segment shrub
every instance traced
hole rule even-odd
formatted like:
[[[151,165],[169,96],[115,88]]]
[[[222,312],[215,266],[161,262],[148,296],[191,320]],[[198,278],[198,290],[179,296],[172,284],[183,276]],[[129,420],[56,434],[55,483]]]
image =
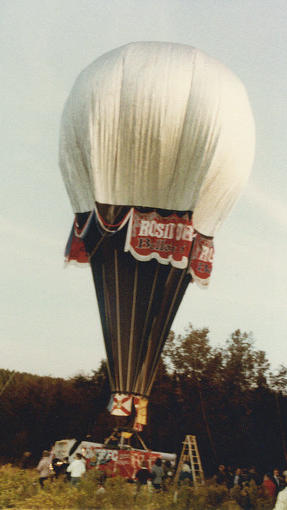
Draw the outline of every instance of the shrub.
[[[230,492],[231,497],[239,504],[241,509],[250,508],[253,510],[273,510],[273,505],[272,500],[264,493],[261,486],[258,487],[254,482],[250,482],[250,484],[243,487],[234,487]]]
[[[10,465],[0,466],[0,508],[11,508],[16,505],[17,501],[22,501],[36,493],[38,484],[36,472],[31,470],[25,471],[15,468]]]
[[[201,510],[218,509],[228,498],[228,491],[225,486],[214,485],[206,485],[195,488],[183,486],[179,489],[177,499],[177,508],[184,510]]]

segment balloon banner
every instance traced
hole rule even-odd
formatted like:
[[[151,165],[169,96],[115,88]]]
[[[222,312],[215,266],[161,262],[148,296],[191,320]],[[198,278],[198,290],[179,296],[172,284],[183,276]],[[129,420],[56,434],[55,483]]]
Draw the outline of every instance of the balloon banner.
[[[192,249],[191,259],[190,266],[190,272],[196,284],[205,289],[209,284],[211,274],[212,270],[212,266],[214,254],[214,247],[213,238],[208,238],[204,236],[199,233],[197,233],[195,237]]]
[[[154,258],[161,264],[170,264],[175,267],[181,269],[187,268],[189,263],[189,271],[194,282],[202,288],[207,288],[210,280],[214,255],[214,247],[213,238],[205,236],[193,229],[192,221],[187,213],[180,217],[174,213],[164,217],[157,211],[141,213],[136,208],[131,208],[124,218],[120,225],[120,229],[129,221],[126,237],[124,251],[129,251],[135,259],[142,261],[148,261]],[[85,249],[84,239],[91,225],[91,220],[96,212],[91,211],[83,228],[80,229],[75,218],[65,251],[65,262],[89,263],[89,255]],[[97,212],[95,217],[99,220]]]
[[[183,269],[188,266],[189,256],[193,239],[194,233],[191,219],[188,213],[181,217],[174,213],[168,216],[162,216],[156,211],[146,213],[142,213],[135,209],[133,209],[129,223],[125,246],[125,251],[130,251],[137,260],[144,261],[148,261],[154,258],[159,262],[163,264],[170,264],[176,268]]]
[[[134,399],[134,404],[136,411],[136,415],[135,424],[147,425],[147,413],[148,399],[144,397],[135,396]]]

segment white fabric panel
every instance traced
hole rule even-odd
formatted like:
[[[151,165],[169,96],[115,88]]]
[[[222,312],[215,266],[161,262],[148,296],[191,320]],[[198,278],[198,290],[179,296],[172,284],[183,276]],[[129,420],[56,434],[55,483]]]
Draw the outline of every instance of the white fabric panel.
[[[146,206],[174,210],[194,210],[195,228],[205,235],[213,235],[216,229],[231,208],[248,176],[253,162],[254,144],[254,122],[245,90],[239,79],[220,63],[194,48],[180,44],[143,42],[126,45],[102,56],[83,71],[77,79],[65,107],[62,120],[60,142],[60,166],[74,212],[83,212],[93,209],[95,201],[108,204]]]

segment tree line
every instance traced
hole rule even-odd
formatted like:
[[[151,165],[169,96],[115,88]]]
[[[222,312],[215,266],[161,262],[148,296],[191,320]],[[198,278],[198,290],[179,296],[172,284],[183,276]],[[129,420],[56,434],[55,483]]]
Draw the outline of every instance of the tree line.
[[[219,463],[234,466],[254,466],[260,471],[266,471],[275,467],[287,468],[286,432],[287,416],[287,368],[283,365],[273,374],[264,351],[257,350],[251,334],[235,330],[222,347],[211,347],[208,328],[194,329],[190,324],[183,335],[177,335],[171,331],[165,347],[149,403],[149,419],[142,436],[148,447],[156,450],[180,453],[185,434],[196,435],[203,467],[207,474],[213,473]],[[132,416],[129,420],[111,416],[106,409],[110,393],[105,360],[98,367],[91,375],[78,375],[69,379],[43,377],[26,373],[14,373],[8,370],[0,369],[0,428],[1,432],[0,457],[3,462],[18,462],[25,451],[30,451],[36,463],[43,449],[47,449],[57,440],[67,438],[103,442],[114,426],[131,424]]]

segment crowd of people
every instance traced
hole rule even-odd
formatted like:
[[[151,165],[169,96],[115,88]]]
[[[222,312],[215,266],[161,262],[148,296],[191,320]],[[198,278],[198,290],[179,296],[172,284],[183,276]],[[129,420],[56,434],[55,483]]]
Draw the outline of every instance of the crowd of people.
[[[259,487],[261,487],[265,495],[270,497],[274,505],[274,510],[287,510],[287,470],[282,472],[278,468],[274,468],[273,471],[265,473],[262,477],[256,470],[255,467],[248,468],[242,468],[238,467],[234,469],[225,466],[221,464],[218,468],[218,470],[214,478],[214,480],[217,484],[224,485],[229,489],[237,487],[241,489],[248,487],[252,483]]]
[[[136,474],[137,493],[139,493],[140,489],[145,486],[152,487],[155,491],[162,490],[167,490],[171,484],[173,480],[174,474],[174,468],[169,460],[163,461],[159,458],[157,458],[150,471],[145,460]]]
[[[52,478],[58,479],[61,478],[66,482],[71,484],[71,486],[78,486],[82,477],[86,471],[86,459],[82,454],[76,453],[74,458],[70,461],[68,457],[66,457],[62,460],[52,456],[51,452],[44,450],[41,458],[36,468],[39,474],[39,483],[41,488],[44,488],[45,481]],[[99,493],[105,492],[104,484],[105,476],[103,476],[99,481],[96,492]]]
[[[86,463],[84,458],[80,453],[76,453],[75,457],[70,463],[68,457],[61,460],[57,458],[51,458],[51,454],[48,450],[44,450],[42,457],[38,464],[36,468],[39,474],[39,479],[40,487],[43,488],[45,481],[49,479],[53,474],[57,479],[62,475],[66,481],[70,481],[71,485],[75,486],[79,484],[81,478],[86,471]]]
[[[42,489],[46,481],[52,476],[57,479],[61,477],[73,486],[77,486],[87,469],[86,459],[81,453],[76,453],[74,458],[70,463],[68,456],[61,460],[51,456],[51,452],[45,450],[36,468],[39,474],[39,484]],[[144,459],[140,467],[135,473],[136,491],[137,495],[143,487],[147,487],[156,491],[161,490],[166,491],[174,480],[175,472],[175,466],[168,460],[163,460],[158,457],[153,464],[151,468],[148,467],[148,462]],[[192,485],[193,481],[191,466],[189,462],[184,462],[177,481],[178,485],[185,484]],[[100,488],[103,489],[105,474],[103,474],[103,478],[100,482]]]
[[[213,479],[216,484],[225,486],[229,489],[237,488],[243,490],[250,486],[252,483],[261,488],[264,494],[270,497],[274,505],[274,510],[287,510],[287,470],[282,472],[277,467],[271,472],[260,475],[254,467],[248,469],[239,467],[236,468],[226,467],[221,463]],[[41,459],[37,467],[39,478],[40,487],[43,488],[46,480],[51,477],[51,468],[55,478],[62,477],[73,486],[77,486],[86,471],[86,461],[82,454],[76,453],[71,463],[67,457],[62,460],[54,458],[52,460],[50,451],[44,451]],[[146,461],[143,461],[135,476],[136,485],[135,498],[143,490],[152,489],[156,491],[161,490],[167,490],[174,480],[175,470],[170,461],[157,458],[150,469]],[[185,484],[193,485],[192,470],[189,462],[184,462],[177,480],[178,485]],[[99,492],[105,491],[103,478],[98,487]]]

